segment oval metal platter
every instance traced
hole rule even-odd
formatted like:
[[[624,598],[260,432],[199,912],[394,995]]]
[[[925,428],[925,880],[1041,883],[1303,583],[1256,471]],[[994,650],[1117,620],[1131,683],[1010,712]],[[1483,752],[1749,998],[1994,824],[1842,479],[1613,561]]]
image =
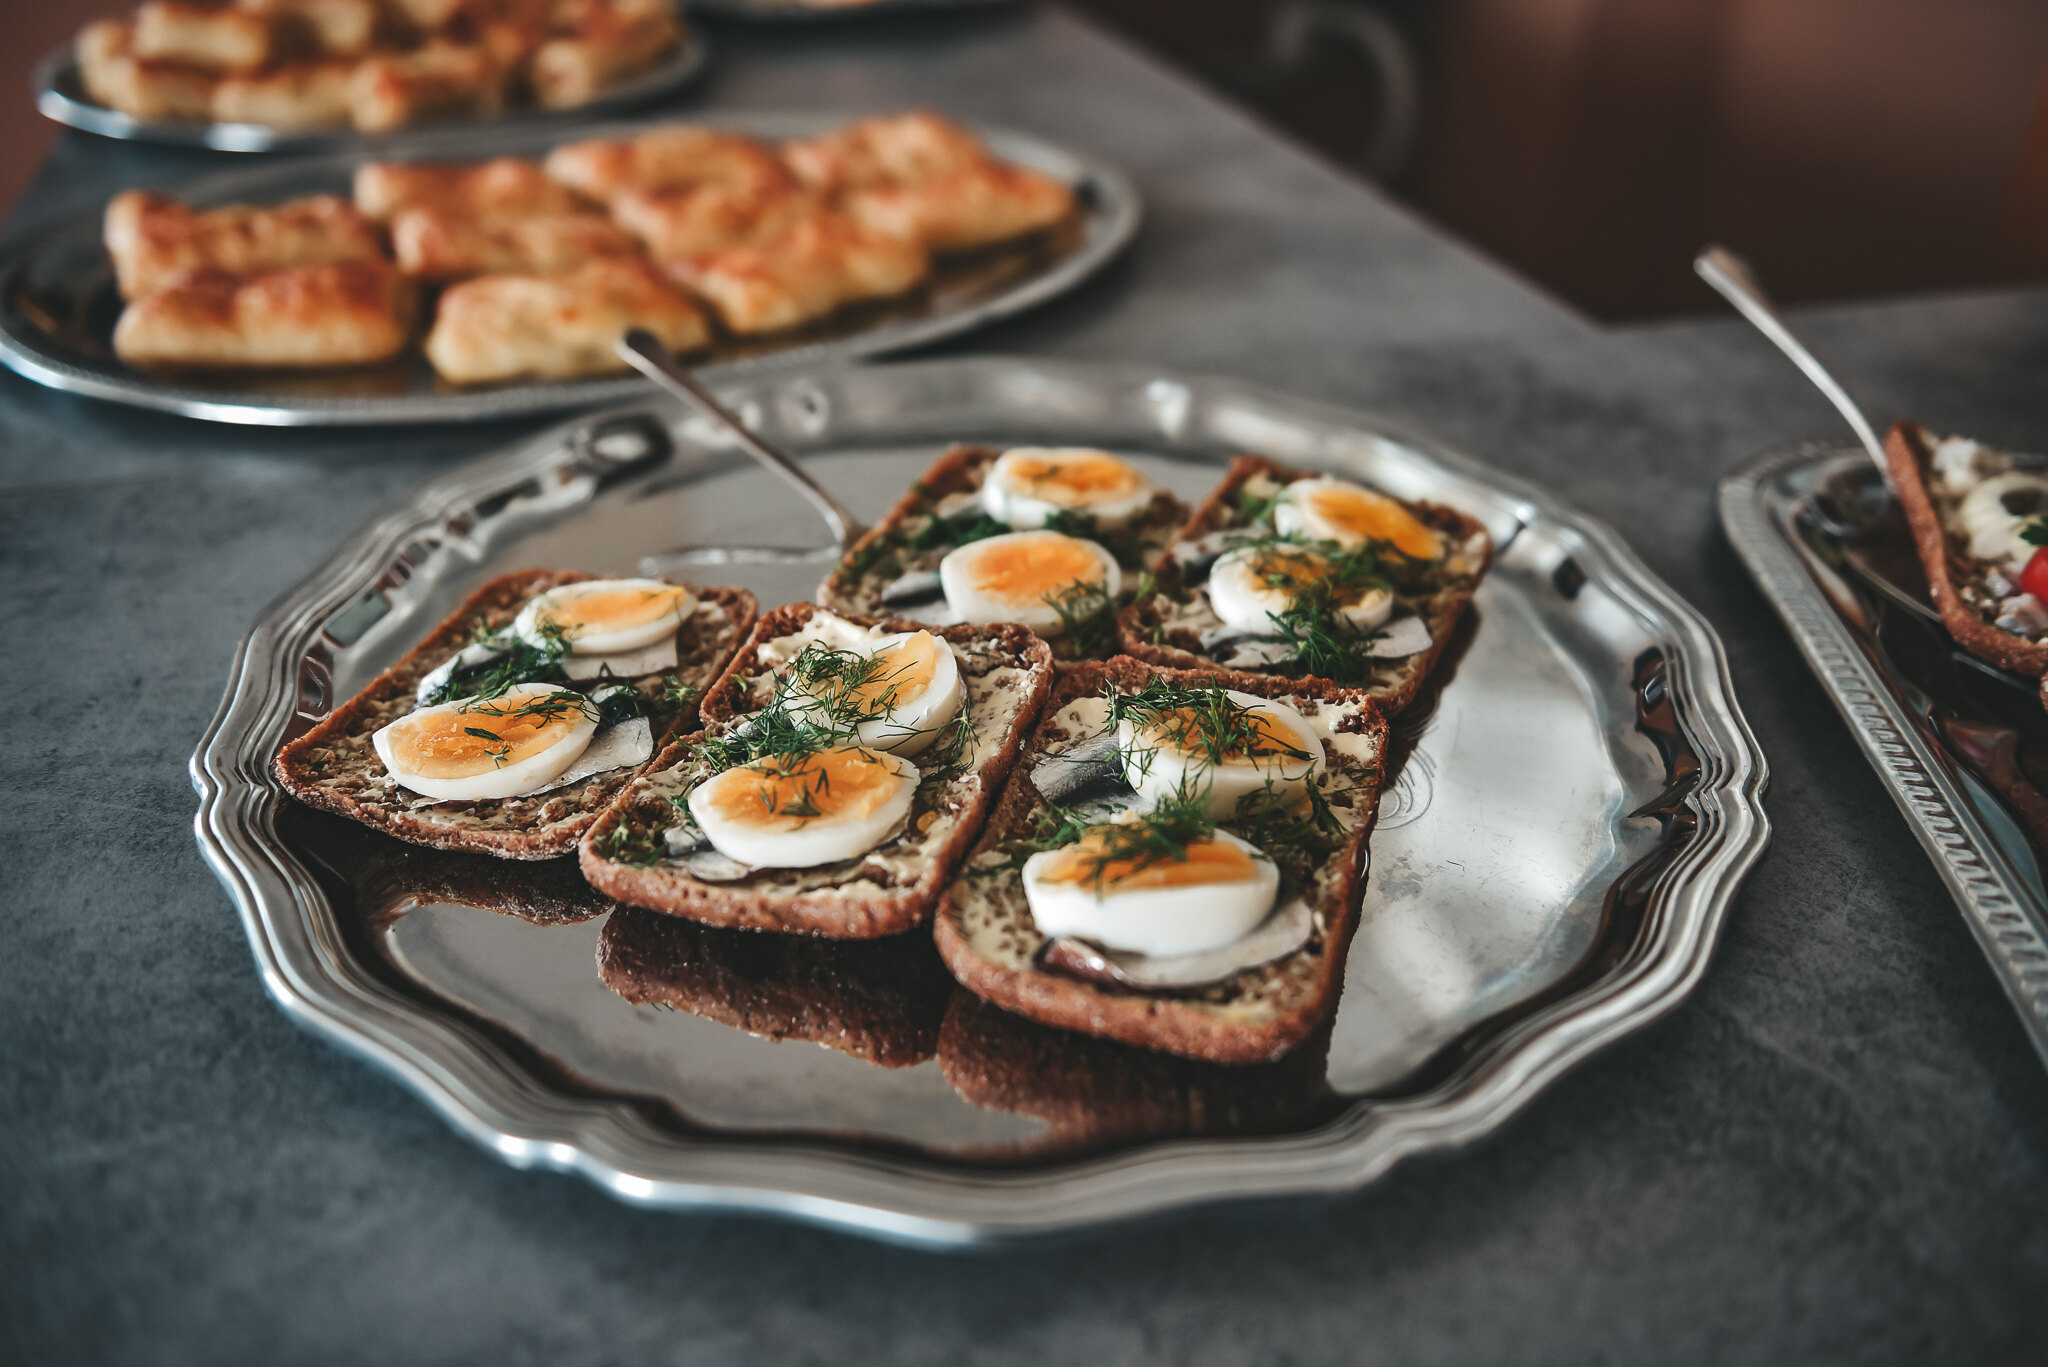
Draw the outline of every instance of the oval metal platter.
[[[279,427],[452,422],[566,410],[643,397],[652,387],[636,375],[454,387],[438,379],[416,347],[392,365],[356,371],[291,373],[152,373],[128,367],[112,353],[111,334],[121,306],[101,237],[100,214],[64,219],[27,238],[0,259],[0,363],[50,388],[208,420]],[[1103,161],[1018,132],[978,128],[996,155],[1064,179],[1078,188],[1080,219],[1046,236],[943,264],[928,285],[905,299],[856,308],[789,335],[730,345],[694,361],[713,381],[753,371],[862,358],[932,343],[1016,314],[1074,288],[1109,262],[1135,235],[1143,213],[1136,187],[1126,175]],[[200,207],[239,202],[272,202],[315,193],[349,194],[353,169],[363,155],[275,162],[199,180],[180,188],[180,196]],[[568,137],[561,129],[510,134],[501,131],[418,140],[388,154],[392,159],[457,161],[542,153]],[[805,136],[842,123],[845,116],[809,113],[707,115],[701,122],[771,139]],[[651,125],[623,123],[575,130],[576,138],[631,135]]]
[[[380,153],[451,131],[469,132],[484,129],[511,134],[544,127],[558,133],[594,116],[616,116],[638,106],[679,93],[698,79],[707,67],[711,52],[701,34],[687,28],[676,50],[653,67],[613,85],[594,100],[571,109],[516,108],[493,118],[419,124],[385,134],[368,134],[345,130],[286,131],[251,123],[140,120],[91,100],[84,90],[71,42],[53,49],[39,61],[32,76],[36,107],[44,116],[60,124],[110,138],[234,152],[314,153],[348,150]]]
[[[1432,687],[1397,721],[1363,914],[1334,1023],[1280,1062],[1246,1069],[1194,1064],[1019,1022],[952,987],[922,934],[852,946],[706,928],[606,903],[581,883],[570,860],[524,865],[417,850],[284,800],[268,773],[278,746],[365,684],[486,578],[536,564],[745,584],[767,605],[808,597],[831,560],[812,513],[699,420],[653,403],[586,417],[445,475],[363,528],[262,614],[239,646],[222,706],[192,760],[199,844],[240,910],[265,983],[290,1016],[394,1072],[461,1131],[513,1165],[573,1170],[634,1204],[767,1211],[917,1244],[954,1245],[1063,1231],[1219,1199],[1354,1190],[1410,1154],[1451,1149],[1489,1134],[1579,1060],[1674,1008],[1701,978],[1735,890],[1766,848],[1765,761],[1736,705],[1718,638],[1611,533],[1522,483],[1379,420],[1226,382],[1135,367],[974,358],[764,377],[725,390],[751,424],[795,453],[862,516],[875,516],[952,440],[1097,444],[1123,453],[1184,498],[1201,497],[1234,453],[1251,450],[1464,508],[1492,529],[1500,554]]]

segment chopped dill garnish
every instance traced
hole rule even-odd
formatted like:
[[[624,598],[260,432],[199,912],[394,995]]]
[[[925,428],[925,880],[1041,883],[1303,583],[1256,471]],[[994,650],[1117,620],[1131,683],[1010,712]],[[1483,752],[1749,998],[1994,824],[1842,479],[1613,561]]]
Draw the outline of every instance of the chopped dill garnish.
[[[660,830],[644,833],[631,828],[629,821],[622,820],[595,843],[599,852],[606,860],[633,867],[647,867],[664,861],[667,856],[665,837]]]
[[[698,686],[685,682],[676,673],[668,673],[660,681],[660,701],[670,709],[681,710],[696,700],[702,691]]]
[[[1078,581],[1046,595],[1043,600],[1058,616],[1064,636],[1073,644],[1078,655],[1085,657],[1103,654],[1113,642],[1115,621],[1115,604],[1100,582]]]
[[[480,626],[471,644],[502,650],[502,654],[480,664],[456,668],[442,684],[420,702],[426,706],[468,697],[490,700],[523,683],[567,684],[568,678],[560,663],[569,650],[568,641],[558,627],[545,623],[536,630],[542,641],[537,645],[516,636],[507,628],[495,630]]]
[[[1015,872],[1034,854],[1063,848],[1093,836],[1099,848],[1089,852],[1086,880],[1099,890],[1110,865],[1128,862],[1132,873],[1167,861],[1186,862],[1188,846],[1213,837],[1218,825],[1208,814],[1207,789],[1192,792],[1184,788],[1155,802],[1148,811],[1133,811],[1109,822],[1083,809],[1051,805],[1038,812],[1034,835],[1007,842],[1003,848],[1009,859],[1003,864],[972,870],[978,877]]]
[[[1282,885],[1281,898],[1298,894],[1309,886],[1316,870],[1341,846],[1345,830],[1318,781],[1311,780],[1301,795],[1287,793],[1270,781],[1263,788],[1240,797],[1228,826],[1243,839],[1258,847],[1279,870]]]
[[[1180,685],[1155,677],[1134,693],[1109,687],[1109,721],[1113,727],[1128,719],[1139,732],[1161,732],[1176,749],[1201,755],[1213,765],[1232,757],[1310,759],[1310,752],[1279,738],[1260,724],[1258,711],[1234,700],[1221,687]]]

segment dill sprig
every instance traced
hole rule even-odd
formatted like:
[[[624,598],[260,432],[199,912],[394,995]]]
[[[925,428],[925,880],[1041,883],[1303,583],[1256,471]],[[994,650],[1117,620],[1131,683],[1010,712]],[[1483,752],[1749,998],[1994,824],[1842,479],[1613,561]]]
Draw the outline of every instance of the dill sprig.
[[[1112,727],[1129,720],[1139,732],[1160,732],[1176,749],[1201,755],[1213,766],[1233,757],[1311,759],[1311,753],[1261,727],[1258,711],[1233,699],[1220,687],[1182,685],[1155,678],[1133,693],[1109,686],[1109,720]]]
[[[504,653],[480,664],[454,670],[438,688],[422,701],[422,705],[432,705],[461,698],[492,699],[519,685],[529,683],[565,684],[569,681],[560,661],[569,653],[569,642],[562,631],[549,623],[538,627],[539,645],[513,635],[509,629],[480,626],[470,644],[502,649]]]
[[[1318,781],[1311,780],[1300,795],[1286,792],[1269,780],[1262,789],[1240,796],[1228,825],[1246,841],[1258,847],[1277,868],[1281,877],[1283,899],[1306,890],[1316,872],[1341,845],[1345,830]]]
[[[1148,811],[1125,814],[1121,820],[1105,822],[1087,810],[1054,804],[1039,810],[1033,835],[1006,842],[1003,849],[1008,858],[1004,863],[972,871],[979,877],[1018,871],[1032,855],[1073,845],[1094,836],[1100,848],[1090,851],[1085,879],[1099,890],[1110,866],[1128,861],[1133,872],[1169,861],[1186,862],[1190,845],[1213,837],[1218,825],[1208,812],[1206,788],[1197,792],[1184,788],[1155,802]]]
[[[1077,581],[1044,596],[1043,600],[1057,614],[1064,636],[1073,644],[1078,655],[1086,657],[1105,653],[1114,640],[1115,604],[1101,582]]]
[[[658,829],[643,831],[634,827],[629,821],[621,820],[595,843],[599,852],[606,860],[632,867],[647,867],[666,861],[667,849],[663,832]]]

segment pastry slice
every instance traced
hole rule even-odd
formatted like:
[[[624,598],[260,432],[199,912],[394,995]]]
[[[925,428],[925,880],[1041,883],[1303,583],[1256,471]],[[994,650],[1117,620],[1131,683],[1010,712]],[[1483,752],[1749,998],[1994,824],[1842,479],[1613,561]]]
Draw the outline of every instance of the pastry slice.
[[[675,260],[707,254],[783,233],[819,211],[816,197],[790,183],[761,184],[712,182],[679,186],[627,186],[615,192],[609,201],[612,218],[646,245],[647,250],[658,259]]]
[[[867,231],[842,214],[828,213],[803,219],[781,232],[704,256],[664,262],[668,271],[710,303],[725,328],[736,335],[751,336],[785,331],[823,318],[850,304],[898,296],[920,284],[931,268],[928,252],[916,243]]]
[[[1899,422],[1887,434],[1885,449],[1890,477],[1928,581],[1934,605],[1951,636],[1971,654],[2006,669],[2037,678],[2048,672],[2048,553],[2048,467],[1961,437],[1939,438],[1913,422]]]
[[[602,215],[576,211],[517,217],[492,218],[436,208],[407,209],[390,220],[392,251],[400,270],[412,278],[440,283],[484,275],[515,274],[549,275],[566,273],[597,257],[631,255],[637,248],[631,235]]]
[[[345,126],[350,120],[350,85],[355,64],[352,58],[287,63],[264,71],[226,77],[212,90],[211,115],[215,121],[256,124],[282,130],[298,130]]]
[[[411,284],[386,261],[345,261],[245,275],[202,269],[180,275],[126,306],[113,331],[114,352],[130,365],[207,368],[296,369],[360,366],[390,360],[409,344],[416,302]]]
[[[537,102],[544,108],[570,108],[590,102],[607,87],[652,66],[676,47],[681,31],[674,12],[664,0],[647,3],[605,3],[579,6],[567,26],[569,31],[542,42],[532,55],[528,75]]]
[[[785,162],[806,185],[826,195],[873,187],[910,184],[949,172],[971,168],[987,161],[989,154],[979,137],[931,110],[906,113],[860,119],[823,134],[784,142],[780,151]]]
[[[603,257],[560,275],[488,275],[458,283],[444,291],[424,350],[440,377],[453,383],[477,383],[531,376],[562,378],[626,370],[614,348],[628,328],[647,327],[674,353],[688,353],[709,344],[709,327],[701,311],[639,257]]]
[[[1365,690],[1390,717],[1407,704],[1442,656],[1491,559],[1492,541],[1477,519],[1442,505],[1404,501],[1339,477],[1288,469],[1261,457],[1243,455],[1193,516],[1159,565],[1151,588],[1126,607],[1117,625],[1123,651],[1142,660],[1178,668],[1223,667],[1287,679],[1320,679]]]
[[[507,72],[484,46],[436,39],[411,52],[375,55],[365,59],[353,73],[349,100],[354,124],[360,132],[387,132],[427,118],[458,116],[488,117],[502,111]]]
[[[414,844],[513,859],[547,859],[567,853],[672,730],[695,720],[697,693],[715,679],[754,621],[756,599],[741,589],[671,586],[648,580],[602,580],[573,571],[525,570],[501,576],[482,587],[408,655],[279,751],[273,769],[284,789],[304,804],[339,814]]]
[[[585,877],[621,902],[713,925],[858,940],[895,935],[926,923],[948,871],[972,840],[1050,684],[1054,666],[1043,642],[1017,626],[923,630],[841,616],[795,603],[768,613],[704,702],[705,730],[669,746],[591,830],[580,851]]]
[[[185,3],[181,0],[150,0],[136,8],[132,43],[135,56],[147,60],[175,62],[215,71],[243,72],[256,70],[270,61],[274,53],[274,27],[266,17],[233,7]]]
[[[545,160],[546,172],[558,182],[594,199],[608,202],[618,191],[627,188],[678,187],[712,183],[743,187],[770,187],[790,183],[790,173],[774,153],[754,138],[693,125],[670,125],[651,129],[632,138],[585,140],[556,147]]]
[[[1008,452],[980,446],[957,446],[947,451],[849,552],[820,586],[817,601],[841,613],[900,617],[934,624],[997,620],[1021,622],[1049,638],[1056,657],[1064,661],[1115,654],[1115,612],[1132,596],[1187,518],[1187,507],[1129,463],[1108,452],[1079,448],[1016,448]],[[1080,574],[1059,569],[1070,561]]]
[[[271,21],[282,45],[309,46],[330,57],[359,57],[369,52],[377,37],[379,10],[376,0],[235,0],[237,9]]]
[[[1074,191],[1065,183],[1035,171],[991,160],[946,171],[909,184],[879,186],[849,192],[844,203],[849,215],[869,230],[909,238],[936,252],[952,252],[986,247],[1047,229],[1072,217],[1075,207]]]
[[[388,220],[406,209],[428,209],[484,217],[522,217],[572,212],[587,202],[547,176],[538,162],[514,157],[501,157],[474,164],[367,162],[357,167],[352,188],[357,209],[371,219]]]
[[[92,100],[143,122],[210,119],[213,92],[219,73],[178,63],[149,60],[138,57],[133,48],[134,24],[128,21],[108,19],[86,25],[73,44],[83,87]]]
[[[1364,885],[1363,851],[1377,812],[1387,725],[1361,691],[1215,671],[1163,671],[1127,658],[1064,670],[975,849],[946,888],[934,927],[939,952],[961,985],[998,1007],[1049,1026],[1224,1065],[1271,1062],[1310,1038],[1333,1014]]]
[[[243,275],[341,261],[380,262],[385,258],[372,226],[346,201],[333,196],[314,196],[274,206],[233,205],[198,213],[175,199],[139,190],[116,195],[106,209],[103,234],[123,299],[135,300],[162,287],[174,277],[197,268]]]

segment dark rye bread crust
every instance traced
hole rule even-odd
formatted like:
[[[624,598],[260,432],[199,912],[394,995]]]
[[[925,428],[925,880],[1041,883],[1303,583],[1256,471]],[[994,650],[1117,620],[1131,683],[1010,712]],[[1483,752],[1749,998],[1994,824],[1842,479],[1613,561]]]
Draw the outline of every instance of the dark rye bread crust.
[[[1224,1065],[1272,1062],[1300,1044],[1331,1014],[1363,893],[1362,858],[1377,813],[1388,731],[1384,717],[1365,694],[1320,680],[1295,681],[1219,670],[1176,671],[1124,657],[1064,670],[974,851],[945,891],[934,925],[940,954],[960,984],[999,1007],[1043,1024]],[[1370,776],[1338,801],[1356,817],[1346,843],[1323,867],[1324,884],[1309,897],[1323,924],[1309,944],[1283,959],[1244,971],[1219,984],[1173,993],[1127,991],[1036,968],[1032,958],[1043,941],[1030,918],[1018,873],[984,874],[977,867],[1003,863],[1007,844],[1032,835],[1045,804],[1029,777],[1036,756],[1071,741],[1057,715],[1071,700],[1099,693],[1106,682],[1133,691],[1152,678],[1233,689],[1314,710],[1317,704],[1362,703],[1350,730],[1371,737],[1376,761]],[[999,927],[1010,962],[989,956],[973,943],[973,924],[984,920]]]
[[[605,985],[630,1003],[673,1008],[765,1038],[814,1042],[883,1067],[910,1067],[933,1057],[947,1000],[955,989],[926,936],[914,934],[873,941],[833,941],[710,927],[635,908],[620,907],[601,931],[596,961]]]
[[[953,645],[970,648],[992,661],[988,670],[1013,666],[1021,671],[1015,717],[998,744],[972,772],[919,791],[910,819],[938,810],[957,817],[955,826],[938,847],[919,856],[908,876],[873,861],[890,856],[888,845],[847,866],[827,866],[827,870],[763,870],[735,883],[707,883],[670,864],[638,865],[619,861],[603,852],[622,826],[629,836],[654,839],[676,820],[670,796],[684,791],[681,772],[700,741],[768,702],[768,686],[754,677],[754,663],[763,644],[797,633],[823,608],[799,602],[770,611],[708,695],[704,708],[707,730],[672,743],[593,825],[580,846],[581,867],[590,883],[626,904],[723,927],[770,930],[840,939],[873,939],[902,933],[925,923],[948,874],[979,830],[990,799],[999,790],[1051,687],[1055,667],[1045,642],[1026,629],[1012,624],[934,628],[840,614],[856,625],[896,630],[927,629]],[[978,677],[963,660],[962,675]]]
[[[1889,430],[1885,445],[1887,466],[1894,491],[1904,513],[1929,584],[1933,602],[1947,631],[1971,654],[2009,670],[2036,678],[2048,673],[2048,642],[2035,643],[1998,628],[1958,593],[1958,582],[1968,577],[1975,562],[1968,554],[1966,539],[1950,534],[1943,525],[1926,486],[1936,440],[1925,429],[1909,421],[1900,421]]]
[[[893,611],[880,601],[881,590],[908,569],[935,569],[946,552],[940,549],[906,555],[897,551],[898,535],[907,524],[935,515],[936,508],[949,497],[981,490],[989,468],[1002,453],[993,447],[960,444],[949,448],[871,530],[852,546],[818,589],[817,603],[848,616],[889,617]],[[1186,506],[1166,490],[1159,490],[1145,510],[1128,525],[1129,535],[1141,548],[1128,563],[1118,558],[1126,580],[1124,592],[1132,593],[1137,575],[1151,569],[1187,516]],[[1077,657],[1072,645],[1061,638],[1051,642],[1056,657],[1063,662]]]
[[[532,569],[505,574],[481,587],[412,651],[277,755],[272,770],[286,791],[302,803],[351,818],[404,841],[437,849],[488,854],[503,859],[535,860],[564,856],[638,770],[614,771],[533,796],[410,808],[403,790],[394,789],[370,742],[375,731],[411,710],[419,680],[471,640],[479,628],[496,629],[508,624],[535,593],[597,577],[580,571]],[[753,594],[738,588],[694,588],[696,595],[711,611],[692,616],[678,631],[678,678],[701,689],[716,678],[754,620],[757,604]],[[694,722],[697,707],[693,702],[672,715],[654,717],[657,745],[664,734]]]
[[[1435,666],[1486,571],[1492,555],[1492,542],[1481,523],[1460,511],[1434,503],[1402,501],[1422,522],[1444,534],[1455,547],[1479,537],[1478,563],[1472,572],[1416,606],[1430,631],[1433,643],[1425,652],[1376,667],[1365,689],[1388,717],[1405,708]],[[1155,568],[1153,592],[1132,602],[1119,617],[1118,632],[1124,654],[1170,668],[1207,669],[1218,667],[1201,649],[1199,632],[1169,625],[1173,606],[1192,601],[1196,589],[1186,584],[1179,562],[1169,555]],[[1239,523],[1234,496],[1247,481],[1261,474],[1284,483],[1319,473],[1293,470],[1257,455],[1234,458],[1227,473],[1174,540],[1177,545]],[[1252,671],[1265,677],[1315,679],[1313,675],[1290,676],[1275,669]]]

